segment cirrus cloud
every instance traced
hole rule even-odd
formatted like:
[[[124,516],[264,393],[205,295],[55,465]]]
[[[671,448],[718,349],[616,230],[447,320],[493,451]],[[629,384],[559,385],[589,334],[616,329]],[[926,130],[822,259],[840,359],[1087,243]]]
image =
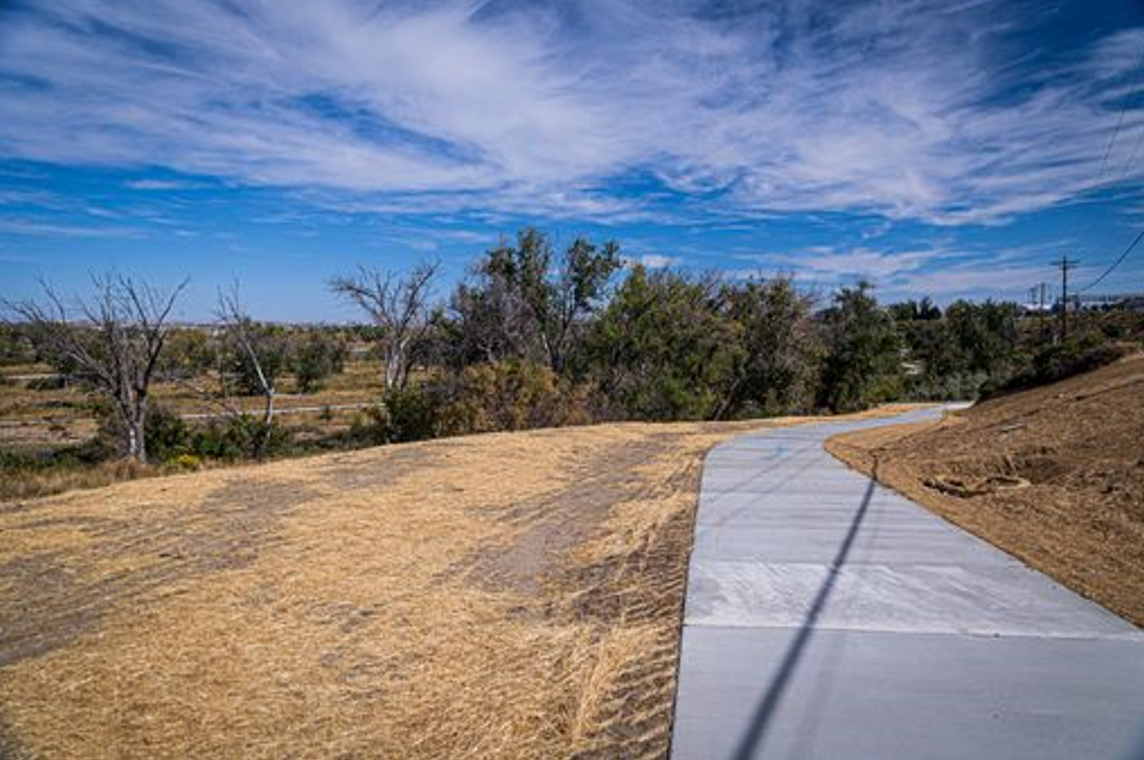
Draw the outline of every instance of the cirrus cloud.
[[[1097,38],[1068,56],[1044,57],[1020,42],[1028,7],[998,2],[779,3],[730,15],[704,3],[585,0],[574,3],[445,2],[368,4],[356,1],[230,2],[59,0],[43,7],[16,5],[0,14],[0,157],[76,165],[155,166],[247,184],[304,188],[336,206],[387,211],[473,211],[636,221],[703,213],[735,218],[778,212],[853,211],[944,225],[993,223],[1072,200],[1104,182],[1139,183],[1144,170],[1132,168],[1133,140],[1119,140],[1104,162],[1123,171],[1094,177],[1112,133],[1144,130],[1137,69],[1144,30],[1128,28]],[[633,177],[645,183],[637,194],[626,188]],[[165,189],[142,179],[136,189]]]

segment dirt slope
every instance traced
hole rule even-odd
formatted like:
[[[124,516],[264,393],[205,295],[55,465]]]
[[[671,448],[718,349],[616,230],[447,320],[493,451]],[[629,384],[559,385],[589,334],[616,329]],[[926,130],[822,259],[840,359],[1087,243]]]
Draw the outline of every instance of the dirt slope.
[[[840,458],[920,502],[948,520],[980,536],[1139,625],[1144,626],[1144,355],[1136,354],[1105,368],[1044,387],[983,402],[944,421],[842,435],[828,442],[828,449]]]
[[[711,445],[758,424],[615,425],[460,438],[134,482],[23,503],[0,504],[0,756],[7,757],[274,757],[662,757],[669,737],[683,590],[702,455]]]

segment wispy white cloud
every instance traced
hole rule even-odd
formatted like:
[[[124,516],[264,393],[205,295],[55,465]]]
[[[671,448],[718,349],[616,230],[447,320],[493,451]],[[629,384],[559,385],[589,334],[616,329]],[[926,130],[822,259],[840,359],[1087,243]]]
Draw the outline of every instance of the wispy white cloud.
[[[738,257],[780,268],[787,267],[813,277],[843,278],[848,277],[864,277],[879,281],[917,270],[950,254],[940,249],[920,251],[882,251],[861,247],[845,250],[839,250],[825,246],[816,246],[799,252],[753,255]]]
[[[47,222],[34,219],[10,218],[0,218],[0,233],[29,237],[97,238],[146,238],[147,232],[141,228],[122,226],[102,226]]]
[[[922,295],[928,295],[939,301],[946,301],[959,297],[976,297],[983,293],[989,293],[993,298],[1019,299],[1024,296],[1031,284],[1044,280],[1045,267],[1014,264],[1006,264],[995,266],[984,266],[978,261],[944,268],[939,271],[915,271],[893,280],[880,289],[880,296],[890,299],[899,296],[916,297]]]
[[[158,166],[245,183],[316,189],[329,204],[391,213],[468,210],[631,222],[655,221],[695,206],[731,217],[782,211],[844,210],[951,225],[990,223],[1074,199],[1098,183],[1140,181],[1144,168],[1131,168],[1135,136],[1144,133],[1144,108],[1120,109],[1140,85],[1131,75],[1144,30],[1126,29],[1046,64],[1012,42],[1015,12],[1003,3],[924,0],[778,4],[727,19],[696,3],[599,0],[519,5],[491,1],[367,4],[355,0],[226,2],[59,0],[34,11],[7,11],[0,31],[0,156],[73,164]],[[661,209],[653,193],[627,191],[620,179],[636,175],[695,201]],[[1118,140],[1103,178],[1094,172],[1117,125],[1129,139]],[[176,189],[177,180],[140,179],[130,184],[136,190]]]
[[[0,190],[0,206],[23,205],[30,205],[38,207],[51,207],[59,205],[59,199],[51,193],[41,191],[19,190]]]
[[[142,178],[144,179],[131,180],[125,183],[128,188],[136,190],[149,191],[163,191],[189,189],[194,189],[202,186],[201,183],[197,183],[183,180],[175,180]]]
[[[643,254],[636,259],[640,264],[647,268],[658,269],[670,267],[678,264],[682,261],[680,258],[656,254]]]

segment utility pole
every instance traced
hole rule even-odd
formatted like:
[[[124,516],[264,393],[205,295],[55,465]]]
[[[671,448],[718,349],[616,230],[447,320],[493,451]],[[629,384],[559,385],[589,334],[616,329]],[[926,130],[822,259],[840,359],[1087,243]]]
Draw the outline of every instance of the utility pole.
[[[1063,253],[1061,259],[1053,264],[1060,268],[1062,281],[1061,297],[1060,332],[1060,342],[1064,343],[1067,338],[1068,282],[1068,272],[1076,267],[1079,262],[1075,260],[1070,260]]]
[[[1045,313],[1045,309],[1047,285],[1045,282],[1040,282],[1035,290],[1039,290],[1038,311],[1038,319],[1040,340],[1043,344],[1046,336]]]

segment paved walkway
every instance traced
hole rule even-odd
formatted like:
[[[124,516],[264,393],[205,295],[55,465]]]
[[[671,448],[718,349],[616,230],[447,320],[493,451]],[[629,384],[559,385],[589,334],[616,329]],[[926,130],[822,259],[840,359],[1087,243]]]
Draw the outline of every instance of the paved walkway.
[[[1144,758],[1144,632],[836,461],[821,448],[825,438],[842,431],[886,422],[819,424],[748,435],[717,447],[706,459],[688,584],[672,755],[677,760],[732,758],[868,758],[872,760],[996,758]],[[928,413],[915,412],[893,421],[918,418]]]

